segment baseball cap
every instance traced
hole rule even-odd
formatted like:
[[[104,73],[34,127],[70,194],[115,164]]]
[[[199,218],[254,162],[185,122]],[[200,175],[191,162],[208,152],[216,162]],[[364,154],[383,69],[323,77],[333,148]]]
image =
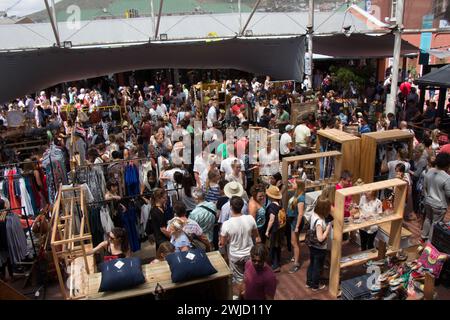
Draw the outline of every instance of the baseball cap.
[[[289,124],[289,126],[288,124],[285,128],[286,132],[288,132],[295,129],[295,127],[294,126]]]

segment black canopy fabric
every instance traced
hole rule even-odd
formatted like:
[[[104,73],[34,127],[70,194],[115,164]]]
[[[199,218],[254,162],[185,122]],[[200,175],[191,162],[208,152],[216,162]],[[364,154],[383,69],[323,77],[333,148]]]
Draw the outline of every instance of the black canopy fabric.
[[[336,58],[347,58],[351,59],[364,58],[385,58],[393,56],[394,44],[395,35],[389,34],[378,36],[373,36],[361,34],[352,34],[348,37],[342,34],[330,36],[319,36],[313,37],[313,49],[314,53],[323,55],[332,56]],[[404,55],[418,53],[419,49],[406,41],[402,40],[401,54]]]
[[[133,70],[150,69],[154,68],[237,69],[261,75],[270,75],[274,78],[282,80],[302,80],[304,69],[305,43],[304,36],[292,38],[262,39],[234,39],[206,42],[152,43],[111,48],[85,48],[81,49],[48,48],[28,51],[0,53],[0,104],[11,100],[63,82],[73,81]]]
[[[447,65],[429,73],[420,78],[415,81],[415,85],[416,84],[420,86],[430,86],[444,88],[450,88],[450,64]]]

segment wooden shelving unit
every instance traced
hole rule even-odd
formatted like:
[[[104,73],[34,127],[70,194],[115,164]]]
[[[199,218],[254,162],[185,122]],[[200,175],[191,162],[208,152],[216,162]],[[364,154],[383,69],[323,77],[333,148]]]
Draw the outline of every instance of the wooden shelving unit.
[[[60,262],[64,261],[65,266],[69,266],[73,264],[76,258],[80,258],[84,264],[84,268],[87,274],[95,271],[92,256],[88,256],[88,252],[93,248],[92,237],[89,224],[88,213],[86,205],[86,196],[83,188],[78,186],[74,187],[66,186],[61,185],[58,194],[52,213],[51,230],[51,237],[50,241],[54,263],[57,273],[61,292],[65,299],[77,299],[81,297],[74,295],[72,288],[69,288],[69,293],[67,293],[65,283],[60,266]]]
[[[375,170],[375,164],[378,145],[393,142],[404,142],[408,143],[409,149],[409,156],[412,157],[414,135],[410,132],[397,129],[385,131],[362,134],[361,137],[361,157],[359,173],[360,171],[360,178],[366,183],[374,182]]]
[[[318,131],[317,150],[319,153],[321,150],[320,146],[324,144],[324,140],[330,140],[334,142],[340,146],[336,149],[342,154],[342,171],[346,170],[350,171],[353,175],[353,180],[356,181],[360,176],[359,168],[360,164],[361,139],[360,138],[340,130],[334,129],[327,129]]]
[[[390,224],[390,230],[389,241],[386,253],[388,255],[396,253],[400,248],[400,242],[401,238],[403,217],[407,188],[406,182],[398,178],[389,180],[342,189],[336,191],[335,206],[335,211],[333,223],[333,234],[329,288],[330,293],[334,296],[338,295],[339,290],[340,274],[341,268],[362,264],[379,256],[378,250],[374,249],[358,253],[357,255],[368,254],[364,258],[341,262],[342,254],[342,239],[344,233],[375,225],[385,224]],[[388,188],[394,188],[394,194],[393,213],[381,219],[366,222],[359,224],[344,224],[344,204],[346,196],[353,196],[362,194],[366,192],[382,190]]]
[[[316,160],[315,173],[315,179],[319,181],[320,167],[320,159],[329,158],[334,158],[335,160],[334,174],[331,178],[332,182],[331,183],[337,183],[341,173],[342,163],[342,153],[337,151],[331,151],[327,152],[322,152],[304,155],[283,158],[282,163],[282,171],[283,185],[287,186],[289,177],[288,174],[288,169],[290,163],[297,162]],[[326,182],[322,182],[318,184],[314,183],[310,183],[306,185],[306,188],[320,188],[330,184]],[[288,198],[288,191],[286,187],[283,193],[283,205],[286,209]]]

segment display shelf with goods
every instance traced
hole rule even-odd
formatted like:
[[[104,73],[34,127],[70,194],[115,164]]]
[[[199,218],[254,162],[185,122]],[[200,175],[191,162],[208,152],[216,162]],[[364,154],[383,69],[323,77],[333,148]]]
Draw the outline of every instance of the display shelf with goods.
[[[333,224],[333,233],[331,257],[330,277],[329,290],[333,296],[337,296],[339,291],[339,285],[341,268],[357,265],[376,258],[380,253],[376,250],[359,253],[355,259],[342,259],[342,242],[344,233],[372,226],[389,223],[390,227],[389,241],[386,248],[386,254],[390,255],[399,251],[400,247],[401,235],[403,218],[407,188],[406,182],[398,178],[389,180],[336,190],[335,208]],[[383,219],[374,219],[358,224],[352,223],[351,218],[347,221],[344,217],[345,205],[345,201],[346,197],[352,197],[374,191],[379,191],[393,188],[394,197],[391,212],[383,212]]]
[[[293,125],[297,125],[302,116],[306,114],[311,114],[311,113],[315,114],[317,111],[317,102],[315,101],[308,101],[310,102],[306,102],[300,103],[296,102],[291,105],[290,123]]]
[[[58,277],[61,293],[65,299],[80,299],[84,294],[82,291],[75,293],[74,287],[79,287],[79,285],[74,283],[75,269],[79,270],[78,266],[82,265],[83,271],[88,274],[95,271],[93,257],[87,254],[93,247],[86,204],[86,197],[84,189],[81,187],[60,186],[56,201],[53,208],[51,224],[51,245],[54,262]],[[64,265],[71,275],[69,283],[69,288],[66,288],[60,264]]]
[[[115,300],[155,294],[156,288],[158,284],[162,287],[166,295],[177,295],[177,289],[189,287],[199,293],[210,293],[214,296],[208,296],[208,299],[228,300],[232,300],[232,274],[228,266],[219,251],[206,253],[213,266],[218,272],[209,276],[184,282],[177,283],[173,283],[171,279],[171,272],[168,264],[165,260],[154,264],[146,264],[142,266],[142,270],[146,279],[145,283],[134,288],[116,292],[98,292],[101,281],[101,273],[95,273],[88,275],[87,292],[85,299],[90,300]]]
[[[282,158],[282,170],[281,170],[283,181],[283,185],[288,186],[290,178],[296,178],[297,174],[289,174],[289,166],[295,163],[299,164],[301,175],[305,169],[311,169],[311,175],[307,176],[306,189],[319,189],[331,184],[336,184],[340,178],[342,163],[342,153],[337,151],[331,151],[327,152],[322,152]],[[287,206],[288,188],[285,188],[283,194],[283,203],[285,207]],[[321,173],[326,174],[322,180]],[[310,162],[316,163],[311,166]]]
[[[195,96],[195,103],[197,112],[200,112],[203,120],[206,116],[206,112],[205,107],[208,103],[210,97],[217,96],[219,106],[227,102],[227,97],[224,93],[222,89],[222,83],[217,82],[209,83],[200,82],[193,88],[197,91],[194,92]]]
[[[342,153],[342,171],[346,170],[352,173],[353,181],[356,181],[360,176],[359,168],[360,164],[361,138],[337,129],[326,129],[317,131],[317,149],[319,152],[334,151],[338,151]]]
[[[249,131],[247,137],[249,141],[249,146],[250,168],[253,173],[253,181],[257,181],[260,177],[260,171],[259,166],[254,166],[251,161],[253,155],[253,159],[259,158],[259,151],[264,148],[263,142],[271,143],[272,149],[275,149],[274,144],[275,146],[279,145],[279,141],[280,135],[278,131],[273,131],[264,127],[254,126],[249,126]],[[244,151],[242,150],[236,150],[237,153]]]
[[[412,156],[414,135],[414,134],[410,132],[397,129],[385,131],[362,134],[361,137],[361,158],[359,171],[360,173],[360,177],[365,183],[369,183],[381,179],[378,171],[381,169],[381,161],[379,161],[377,169],[377,160],[381,150],[377,150],[388,144],[405,143],[408,145],[408,149],[410,160]]]

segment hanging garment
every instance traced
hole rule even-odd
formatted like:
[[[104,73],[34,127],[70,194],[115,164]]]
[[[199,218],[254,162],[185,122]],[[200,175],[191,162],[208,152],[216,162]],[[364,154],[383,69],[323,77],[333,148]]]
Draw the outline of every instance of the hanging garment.
[[[136,165],[127,165],[125,168],[125,185],[126,191],[128,196],[134,196],[140,194],[139,174],[138,169]]]
[[[22,214],[22,210],[20,209],[21,205],[21,204],[20,200],[16,197],[16,193],[14,189],[14,184],[13,175],[17,172],[14,170],[10,170],[8,173],[8,192],[10,205],[10,209],[11,208],[16,210],[11,211],[20,216]]]
[[[141,208],[140,228],[140,232],[141,236],[144,236],[145,234],[145,229],[150,218],[150,214],[151,206],[150,204],[143,204]]]
[[[100,212],[100,207],[94,207],[89,210],[89,223],[92,236],[93,247],[95,247],[99,244],[104,240],[104,232],[101,221]]]
[[[40,209],[44,207],[44,205],[42,202],[42,198],[37,185],[35,181],[34,177],[29,177],[28,182],[29,182],[30,190],[31,190],[30,194],[32,194],[32,200],[33,206],[35,210],[35,215],[37,215],[39,213]],[[27,184],[27,188],[28,190],[28,186]]]
[[[152,171],[152,163],[149,161],[145,163],[141,163],[139,169],[139,179],[140,185],[144,184],[148,185],[147,176],[149,171]]]
[[[26,211],[22,213],[28,216],[34,216],[34,211],[30,196],[26,187],[24,178],[20,178],[19,181],[20,191],[21,195],[20,200],[21,198],[21,205],[25,210]]]
[[[132,252],[138,251],[141,248],[138,234],[136,227],[137,221],[137,212],[134,206],[130,204],[127,211],[121,214],[121,219],[125,229],[126,229],[128,236],[130,247]]]
[[[26,191],[30,199],[31,204],[32,208],[32,212],[28,212],[27,210],[28,215],[36,215],[39,211],[38,204],[36,199],[36,195],[32,187],[32,181],[31,177],[27,176],[28,177],[24,177],[24,181],[26,189]]]
[[[14,214],[8,214],[6,218],[6,226],[8,245],[8,251],[13,264],[16,264],[24,260],[28,254],[26,237],[25,237],[20,220],[18,216]]]
[[[42,165],[45,171],[47,178],[48,193],[49,199],[50,204],[53,204],[56,195],[60,184],[66,185],[68,181],[67,172],[65,166],[65,158],[64,151],[60,148],[53,144],[51,144],[49,148],[44,153],[42,161]]]
[[[101,225],[102,225],[105,236],[106,238],[107,236],[107,234],[114,228],[114,224],[111,218],[110,213],[108,206],[104,206],[100,209],[100,213]]]

